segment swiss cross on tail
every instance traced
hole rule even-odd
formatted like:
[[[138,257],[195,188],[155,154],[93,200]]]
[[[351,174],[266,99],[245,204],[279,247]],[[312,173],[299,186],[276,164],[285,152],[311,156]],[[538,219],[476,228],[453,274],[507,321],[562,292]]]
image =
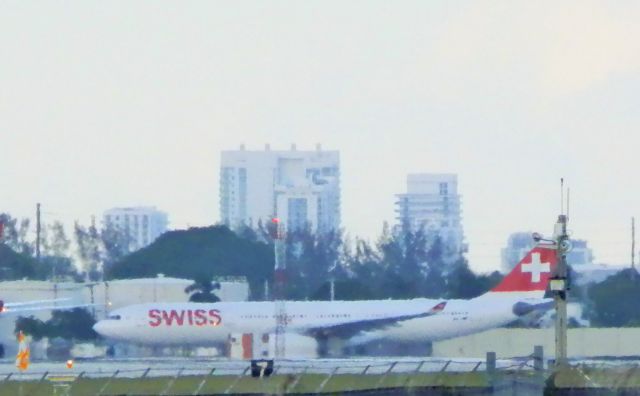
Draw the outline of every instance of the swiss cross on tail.
[[[517,292],[540,291],[546,290],[548,282],[557,262],[556,253],[554,246],[539,245],[532,249],[502,281],[502,282],[490,291],[495,292]]]

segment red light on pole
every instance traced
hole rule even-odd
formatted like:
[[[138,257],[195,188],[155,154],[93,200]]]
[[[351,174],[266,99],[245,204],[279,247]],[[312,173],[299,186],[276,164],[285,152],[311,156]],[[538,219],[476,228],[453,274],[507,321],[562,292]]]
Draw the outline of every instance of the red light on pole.
[[[275,217],[273,217],[272,219],[271,217],[271,222],[267,227],[270,237],[276,240],[280,238],[281,234],[280,226],[280,222],[279,218]]]

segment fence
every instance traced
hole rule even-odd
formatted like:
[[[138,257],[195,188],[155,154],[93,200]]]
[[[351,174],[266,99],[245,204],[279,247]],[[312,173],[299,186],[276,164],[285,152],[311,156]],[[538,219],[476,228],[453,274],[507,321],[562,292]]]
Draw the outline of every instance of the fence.
[[[23,373],[7,372],[0,365],[0,395],[72,395],[157,394],[161,395],[257,393],[299,393],[368,392],[390,389],[418,394],[437,389],[455,389],[457,394],[541,394],[550,376],[559,389],[569,392],[576,389],[621,389],[640,388],[640,370],[635,362],[609,361],[585,361],[573,364],[568,371],[556,372],[545,369],[541,354],[533,354],[526,357],[496,360],[494,355],[488,354],[487,359],[388,359],[384,360],[346,359],[291,361],[284,360],[275,363],[273,373],[267,378],[252,378],[249,362],[224,360],[206,361],[182,361],[185,366],[176,366],[180,361],[156,363],[143,368],[137,361],[110,361],[104,368],[105,362],[77,362],[82,369],[67,370],[57,369],[42,371],[35,370]]]

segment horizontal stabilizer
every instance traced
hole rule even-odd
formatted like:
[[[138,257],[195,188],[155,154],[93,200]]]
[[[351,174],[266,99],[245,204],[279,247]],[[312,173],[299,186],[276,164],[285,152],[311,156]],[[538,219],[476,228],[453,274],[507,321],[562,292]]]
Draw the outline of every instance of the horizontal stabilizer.
[[[553,308],[554,304],[554,300],[548,299],[550,300],[535,304],[524,302],[517,302],[513,307],[513,311],[514,315],[521,317],[529,314],[535,311],[542,312],[546,311]]]

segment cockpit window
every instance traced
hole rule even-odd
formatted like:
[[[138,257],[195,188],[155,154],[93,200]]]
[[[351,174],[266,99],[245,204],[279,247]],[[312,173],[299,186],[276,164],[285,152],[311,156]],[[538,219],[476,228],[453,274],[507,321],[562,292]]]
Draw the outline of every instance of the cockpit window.
[[[121,316],[119,315],[109,315],[107,318],[107,319],[112,320],[121,320]]]

